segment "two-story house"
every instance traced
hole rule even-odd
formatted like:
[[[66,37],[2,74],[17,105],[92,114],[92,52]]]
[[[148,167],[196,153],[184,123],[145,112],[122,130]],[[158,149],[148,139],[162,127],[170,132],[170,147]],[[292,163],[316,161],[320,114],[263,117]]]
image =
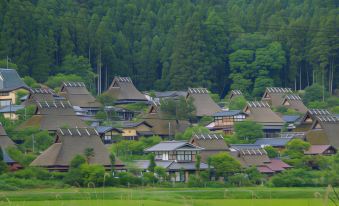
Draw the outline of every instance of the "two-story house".
[[[226,134],[232,134],[234,130],[234,124],[241,121],[244,121],[248,115],[244,112],[240,110],[230,110],[228,111],[224,111],[218,112],[214,114],[213,115],[214,121],[207,127],[212,131],[221,131],[225,133]]]
[[[157,166],[164,167],[167,171],[170,176],[172,181],[183,182],[187,182],[190,174],[195,174],[197,169],[196,164],[196,158],[197,156],[203,148],[196,146],[185,141],[165,141],[144,150],[147,153],[155,153],[155,162]],[[147,160],[140,160],[135,162],[137,167],[145,171],[147,171],[150,162]],[[208,165],[204,163],[200,163],[200,170],[208,170]]]

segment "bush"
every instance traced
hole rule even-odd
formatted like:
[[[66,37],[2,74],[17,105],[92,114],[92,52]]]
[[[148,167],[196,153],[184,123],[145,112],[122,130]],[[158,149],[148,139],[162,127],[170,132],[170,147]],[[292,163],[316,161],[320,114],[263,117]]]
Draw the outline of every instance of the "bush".
[[[142,181],[141,178],[137,177],[134,175],[128,172],[120,172],[118,175],[119,180],[119,184],[124,186],[139,185],[140,185]]]
[[[199,177],[198,177],[195,175],[191,175],[189,176],[188,185],[190,187],[200,187],[204,186],[204,184],[203,180]]]
[[[242,173],[237,173],[239,174],[236,174],[232,176],[228,177],[228,183],[233,186],[247,186],[251,185],[251,183],[247,175]]]
[[[290,187],[311,186],[317,186],[316,182],[318,182],[315,180],[320,178],[320,176],[315,175],[319,173],[313,173],[309,171],[302,169],[292,169],[290,170],[286,170],[281,173],[276,175],[270,180],[270,184],[273,186],[280,187]]]

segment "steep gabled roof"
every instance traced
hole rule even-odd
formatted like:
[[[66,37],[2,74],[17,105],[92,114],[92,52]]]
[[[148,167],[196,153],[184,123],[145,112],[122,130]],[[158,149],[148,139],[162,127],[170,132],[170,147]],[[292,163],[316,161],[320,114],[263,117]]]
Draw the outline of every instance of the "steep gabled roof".
[[[268,124],[273,125],[284,125],[284,120],[271,110],[269,104],[261,101],[251,101],[253,102],[248,102],[246,108],[245,106],[244,112],[248,114],[250,120],[252,120],[258,123],[260,123],[264,125]]]
[[[16,70],[12,69],[8,69],[0,68],[0,91],[3,92],[8,92],[22,88],[28,89],[28,87],[22,80],[18,74]]]
[[[316,119],[318,117],[326,116],[330,116],[332,115],[328,110],[324,109],[309,109],[304,116],[301,121],[302,124],[313,124],[313,123]]]
[[[317,155],[324,154],[327,150],[332,149],[336,151],[336,149],[330,145],[311,145],[309,149],[308,150],[304,152],[304,154],[309,155]]]
[[[102,165],[107,167],[111,165],[108,152],[106,148],[102,142],[96,130],[92,128],[72,128],[68,129],[58,129],[56,135],[55,143],[52,145],[34,160],[31,164],[31,166],[38,166],[47,167],[51,169],[54,167],[63,166],[68,167],[72,159],[77,155],[84,155],[85,148],[93,148],[94,152],[94,156],[89,159],[89,164],[97,164]]]
[[[60,95],[64,96],[64,97],[70,101],[72,105],[81,107],[86,108],[96,108],[101,107],[101,105],[92,95],[87,89],[84,83],[82,82],[63,82]]]
[[[308,131],[306,135],[307,140],[313,145],[330,145],[336,147],[334,148],[339,148],[339,140],[338,136],[339,132],[339,119],[338,119],[334,116],[324,115],[326,116],[317,116],[311,128],[312,130]]]
[[[214,134],[216,133],[210,134],[204,134],[200,133],[202,134],[194,134],[190,140],[190,143],[200,147],[204,148],[204,151],[212,151],[210,150],[217,151],[226,151],[228,150],[228,146],[224,140],[223,136],[220,134]]]
[[[162,136],[167,136],[171,135],[172,136],[178,133],[183,132],[190,126],[189,122],[185,120],[176,120],[172,118],[166,117],[166,116],[160,109],[160,103],[153,102],[147,114],[143,115],[143,119],[152,126],[152,130],[154,134]]]
[[[12,147],[16,147],[15,143],[9,138],[6,132],[1,124],[0,125],[0,147],[2,151],[3,155],[4,162],[9,163],[13,163],[15,162],[9,155],[6,151],[7,148]]]
[[[212,116],[214,113],[222,111],[218,104],[217,105],[209,95],[209,91],[205,88],[189,88],[188,91],[187,98],[192,98],[193,100],[193,105],[195,106],[196,110],[196,116],[200,117],[205,116]]]
[[[262,101],[266,101],[270,103],[273,107],[277,107],[281,106],[282,103],[285,95],[293,93],[291,92],[293,91],[289,88],[272,87],[268,87],[265,92],[262,98]]]
[[[111,96],[117,100],[120,101],[147,101],[147,100],[144,94],[137,90],[132,81],[131,78],[127,77],[118,77],[116,76],[113,80],[113,81],[110,87],[105,93]]]
[[[290,108],[302,113],[306,113],[308,110],[308,109],[304,104],[302,101],[300,96],[295,94],[289,94],[285,96],[283,100],[282,105],[288,108]]]
[[[145,152],[149,152],[166,151],[185,150],[202,150],[203,148],[196,146],[185,141],[163,141],[149,148],[145,149]]]
[[[53,101],[55,100],[54,97],[56,95],[52,89],[42,88],[30,88],[29,91],[30,92],[24,104],[26,105],[35,104],[36,102],[49,101]]]
[[[86,124],[78,117],[76,115],[70,102],[66,101],[53,101],[51,102],[45,101],[43,102],[37,102],[37,108],[35,114],[29,119],[20,126],[21,129],[29,127],[37,127],[43,130],[55,131],[59,128],[66,127],[86,127]]]
[[[243,96],[243,93],[239,90],[233,90],[230,92],[230,96],[229,99],[231,100],[236,97],[239,96]]]
[[[267,156],[267,152],[263,149],[259,148],[257,149],[241,149],[234,151],[230,152],[230,153],[234,158],[240,162],[243,167],[247,167],[264,165],[265,163],[269,163],[270,161],[269,157]]]

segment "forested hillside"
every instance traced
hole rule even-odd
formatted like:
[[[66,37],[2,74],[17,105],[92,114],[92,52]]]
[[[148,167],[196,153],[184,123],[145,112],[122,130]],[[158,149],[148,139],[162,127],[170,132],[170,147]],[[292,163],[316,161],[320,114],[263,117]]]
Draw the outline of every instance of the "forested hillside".
[[[216,93],[224,94],[231,88],[236,88],[253,95],[261,95],[266,86],[281,86],[302,89],[313,83],[323,84],[330,93],[339,87],[339,0],[333,0],[165,0],[1,0],[0,5],[0,26],[1,32],[0,59],[6,60],[7,56],[11,62],[16,64],[21,75],[30,75],[40,82],[45,82],[49,76],[59,73],[76,74],[83,77],[86,82],[94,85],[94,74],[101,70],[102,78],[102,89],[106,88],[114,75],[131,76],[137,87],[143,90],[185,89],[189,86],[198,86],[207,87]]]

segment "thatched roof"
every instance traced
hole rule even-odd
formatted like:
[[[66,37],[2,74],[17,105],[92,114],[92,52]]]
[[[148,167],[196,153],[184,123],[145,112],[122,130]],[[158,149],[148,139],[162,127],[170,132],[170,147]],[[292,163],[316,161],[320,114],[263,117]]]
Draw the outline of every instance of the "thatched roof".
[[[30,92],[25,102],[23,103],[26,105],[35,104],[36,102],[49,101],[54,101],[54,95],[56,95],[52,89],[38,88],[30,88],[29,91]]]
[[[243,167],[247,167],[264,165],[265,163],[269,163],[270,161],[269,157],[267,156],[267,152],[263,149],[242,149],[240,150],[232,151],[230,152],[231,156],[238,160]]]
[[[160,105],[159,103],[157,104],[153,104],[150,108],[148,113],[144,115],[143,116],[143,120],[145,121],[152,126],[152,130],[155,135],[164,136],[169,136],[169,135],[173,136],[178,133],[184,132],[190,125],[189,121],[183,120],[176,120],[172,118],[166,116],[160,109]]]
[[[301,99],[299,95],[293,94],[289,94],[285,96],[283,101],[282,104],[282,105],[295,110],[301,113],[305,113],[309,110],[308,109],[304,104]]]
[[[0,125],[0,147],[2,151],[3,155],[4,162],[9,163],[14,163],[15,161],[11,159],[11,158],[6,151],[7,148],[12,147],[16,147],[15,143],[9,138],[6,132],[1,124]]]
[[[144,94],[137,90],[132,81],[131,78],[127,77],[115,77],[110,87],[105,93],[111,96],[117,100],[118,101],[132,101],[130,102],[137,101],[147,101],[147,100]]]
[[[254,101],[252,102],[248,102],[246,108],[245,106],[244,112],[248,114],[248,119],[252,120],[258,123],[265,125],[279,125],[281,126],[285,124],[284,120],[271,110],[270,105],[267,103],[258,101]]]
[[[200,117],[207,116],[212,116],[214,113],[222,111],[218,104],[214,102],[212,98],[209,95],[209,91],[205,88],[189,88],[188,91],[187,98],[192,98],[193,100],[193,105],[195,106],[196,110],[196,116]]]
[[[291,92],[293,91],[289,88],[272,87],[268,87],[265,92],[262,98],[262,101],[265,101],[272,105],[273,107],[277,107],[281,106],[284,99],[285,95],[293,93]]]
[[[94,156],[89,158],[89,164],[95,164],[102,165],[107,167],[111,167],[111,164],[108,151],[102,142],[96,130],[92,128],[73,128],[69,129],[59,129],[57,130],[55,142],[32,162],[30,166],[38,166],[47,167],[52,170],[57,169],[61,167],[69,167],[71,160],[77,155],[84,155],[84,151],[88,148],[93,148]]]
[[[69,100],[72,105],[77,106],[84,108],[97,108],[102,106],[92,95],[87,89],[84,83],[82,82],[63,82],[60,95],[63,96],[68,100]]]
[[[318,116],[312,125],[311,130],[306,135],[307,140],[313,145],[330,145],[336,148],[339,148],[339,119],[334,116]]]
[[[190,143],[200,147],[204,148],[204,151],[228,151],[229,149],[228,145],[226,143],[223,138],[222,134],[218,134],[212,133],[214,134],[194,134],[190,140]]]
[[[22,124],[19,128],[22,129],[28,127],[37,127],[43,130],[55,131],[59,128],[68,127],[86,127],[86,125],[74,112],[72,105],[67,101],[54,101],[50,102],[44,101],[46,102],[37,102],[37,108],[35,114],[29,119]]]
[[[29,88],[22,80],[18,74],[16,70],[12,69],[8,69],[0,68],[0,91],[3,92],[8,92],[22,88],[27,89]]]
[[[236,97],[241,96],[243,96],[243,93],[239,90],[233,90],[230,92],[230,96],[229,99],[231,100]]]

